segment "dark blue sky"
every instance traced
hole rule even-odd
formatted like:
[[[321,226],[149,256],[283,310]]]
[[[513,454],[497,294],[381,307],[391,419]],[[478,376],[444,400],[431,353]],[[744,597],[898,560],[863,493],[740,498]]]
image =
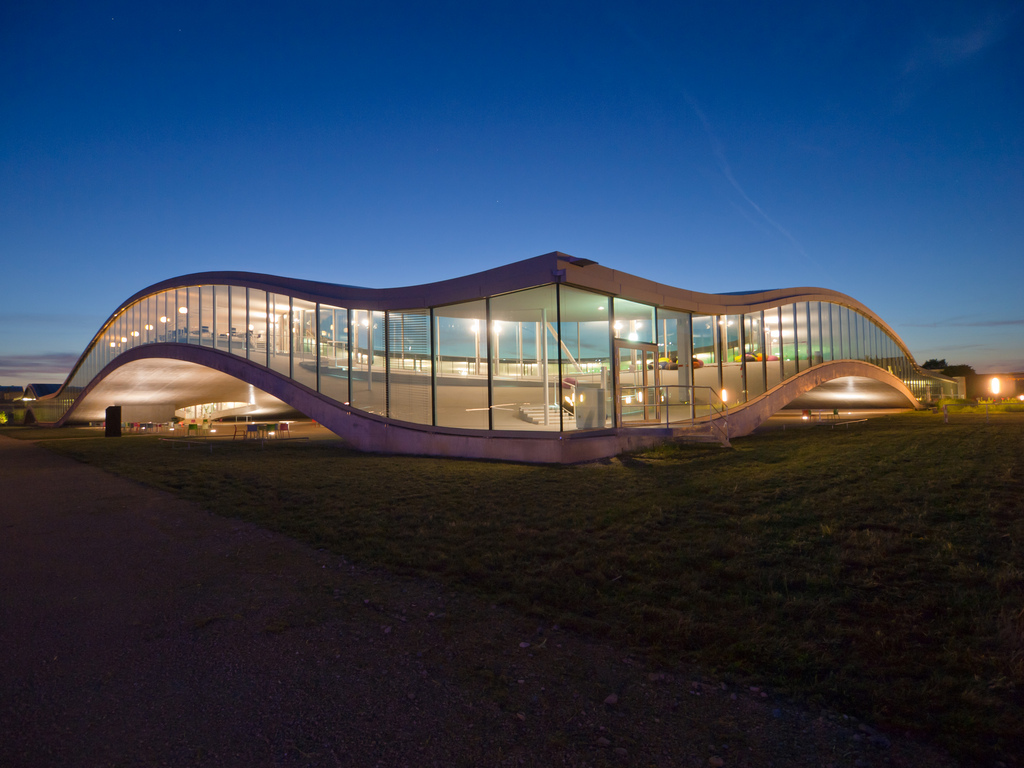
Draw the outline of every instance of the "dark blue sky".
[[[920,363],[933,356],[985,370],[1024,370],[1024,4],[1005,2],[786,3],[724,2],[642,4],[529,2],[375,3],[53,3],[13,0],[0,6],[0,383],[60,381],[110,312],[132,293],[166,277],[202,270],[243,270],[378,287],[434,281],[557,250],[679,287],[709,292],[819,285],[848,293],[879,313],[905,340]]]

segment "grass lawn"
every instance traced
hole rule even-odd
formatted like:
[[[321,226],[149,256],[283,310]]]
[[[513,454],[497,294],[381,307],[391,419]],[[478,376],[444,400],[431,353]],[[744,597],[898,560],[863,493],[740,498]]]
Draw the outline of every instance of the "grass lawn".
[[[1018,754],[1024,711],[1024,414],[955,414],[946,425],[941,414],[913,413],[877,418],[845,428],[806,425],[735,440],[733,447],[669,446],[600,463],[562,467],[366,455],[318,442],[266,445],[223,442],[210,451],[181,450],[147,436],[44,441],[50,449],[197,501],[219,514],[244,518],[354,559],[410,575],[425,575],[644,652],[658,663],[693,662],[726,679],[756,680],[797,697],[903,730],[928,732],[958,756]]]

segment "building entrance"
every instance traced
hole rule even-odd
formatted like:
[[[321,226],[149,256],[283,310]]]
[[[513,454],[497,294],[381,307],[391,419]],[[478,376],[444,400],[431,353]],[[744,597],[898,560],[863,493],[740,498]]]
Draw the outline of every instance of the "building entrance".
[[[656,344],[618,340],[614,341],[616,424],[626,426],[657,423],[660,419],[658,348]]]

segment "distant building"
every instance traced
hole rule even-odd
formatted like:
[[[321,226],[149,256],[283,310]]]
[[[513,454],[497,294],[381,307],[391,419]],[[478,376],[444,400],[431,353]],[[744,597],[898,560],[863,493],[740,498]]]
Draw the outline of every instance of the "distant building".
[[[1024,371],[1015,373],[998,373],[974,374],[966,376],[966,398],[971,399],[1004,399],[1018,397],[1024,393]]]
[[[24,392],[23,388],[18,386],[0,386],[0,402],[11,402],[22,399]]]
[[[28,400],[37,400],[54,394],[60,390],[62,385],[58,384],[44,384],[38,383],[36,384],[30,384],[26,387],[23,399]]]

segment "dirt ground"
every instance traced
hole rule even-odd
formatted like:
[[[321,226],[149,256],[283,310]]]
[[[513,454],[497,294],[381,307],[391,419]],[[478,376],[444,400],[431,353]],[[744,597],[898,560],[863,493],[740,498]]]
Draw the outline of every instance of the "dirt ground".
[[[0,437],[0,765],[10,768],[50,766],[619,766],[800,766],[940,768],[957,764],[929,745],[832,713],[812,712],[755,687],[732,688],[692,670],[655,668],[625,652],[432,584],[399,578],[351,563],[240,521],[222,518],[175,498],[52,454],[31,443]]]

